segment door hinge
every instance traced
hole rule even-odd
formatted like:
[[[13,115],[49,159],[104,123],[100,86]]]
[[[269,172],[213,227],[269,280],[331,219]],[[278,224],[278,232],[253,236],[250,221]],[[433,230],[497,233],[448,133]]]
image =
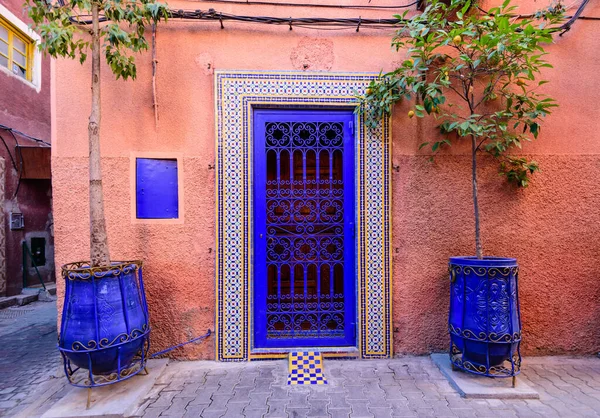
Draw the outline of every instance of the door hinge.
[[[353,121],[349,121],[349,127],[352,134],[353,136],[354,134],[354,125]]]

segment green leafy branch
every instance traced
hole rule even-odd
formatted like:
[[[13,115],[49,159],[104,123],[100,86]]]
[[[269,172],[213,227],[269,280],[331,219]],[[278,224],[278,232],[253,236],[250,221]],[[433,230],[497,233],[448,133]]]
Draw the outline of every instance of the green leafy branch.
[[[406,14],[397,17],[407,22],[394,36],[392,44],[398,51],[405,50],[407,55],[399,67],[380,76],[371,83],[361,101],[358,111],[366,114],[367,124],[374,127],[380,119],[391,114],[394,104],[403,99],[416,101],[407,116],[423,118],[429,116],[437,120],[443,140],[422,144],[420,148],[429,146],[434,154],[455,141],[467,138],[477,142],[473,150],[486,152],[500,161],[500,169],[507,179],[521,187],[529,185],[529,175],[539,170],[537,163],[509,155],[512,150],[522,148],[522,144],[538,137],[541,122],[558,104],[552,99],[536,91],[548,81],[537,81],[543,68],[552,68],[547,60],[544,45],[552,42],[552,34],[562,18],[563,9],[559,4],[549,8],[532,19],[517,19],[514,14],[516,8],[506,1],[499,7],[483,12],[460,0],[453,0],[450,5],[434,0],[421,15],[406,20]]]
[[[168,5],[148,0],[68,0],[62,5],[44,0],[29,0],[28,12],[33,21],[32,27],[42,36],[39,48],[55,58],[61,57],[77,59],[82,63],[86,61],[91,46],[89,37],[90,29],[90,17],[92,5],[97,5],[100,11],[102,25],[99,36],[102,40],[102,48],[106,61],[117,78],[136,79],[136,70],[135,59],[133,54],[148,49],[149,44],[145,36],[146,27],[168,18]]]

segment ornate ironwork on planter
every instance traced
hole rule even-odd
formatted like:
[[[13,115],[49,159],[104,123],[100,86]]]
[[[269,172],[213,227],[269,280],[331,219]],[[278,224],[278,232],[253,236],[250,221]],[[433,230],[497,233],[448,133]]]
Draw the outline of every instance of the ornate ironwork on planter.
[[[451,341],[450,350],[450,357],[453,367],[472,373],[493,377],[514,377],[520,373],[521,361],[520,349],[521,327],[518,291],[518,267],[515,259],[487,257],[481,260],[474,257],[451,257],[449,264],[450,286],[450,306],[448,327]]]
[[[88,388],[107,385],[130,378],[145,369],[150,344],[148,312],[143,283],[141,261],[115,262],[109,267],[89,267],[89,263],[81,262],[67,264],[62,267],[62,273],[66,286],[58,347],[63,359],[65,373],[71,385]]]

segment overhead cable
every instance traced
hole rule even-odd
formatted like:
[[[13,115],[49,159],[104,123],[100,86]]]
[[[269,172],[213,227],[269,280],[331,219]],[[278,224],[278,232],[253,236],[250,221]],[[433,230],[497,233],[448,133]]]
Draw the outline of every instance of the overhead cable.
[[[197,342],[205,339],[209,337],[212,333],[212,332],[209,328],[206,333],[203,335],[194,338],[183,343],[172,346],[160,351],[152,354],[148,357],[153,358],[162,355],[181,347],[191,343]]]
[[[315,26],[348,27],[357,28],[359,24],[363,27],[379,28],[393,26],[405,21],[402,19],[392,18],[388,19],[346,18],[319,18],[309,17],[303,18],[260,16],[247,16],[224,13],[210,9],[207,11],[198,10],[170,9],[168,17],[174,19],[212,21],[219,22],[223,30],[225,28],[224,23],[230,21],[237,22],[267,24],[272,25],[299,26]],[[91,15],[72,17],[73,22],[80,24],[92,24]],[[105,16],[101,16],[99,21],[104,22],[108,20]]]
[[[560,27],[563,31],[560,33],[560,37],[561,36],[566,32],[570,30],[574,22],[578,19],[585,8],[589,2],[589,0],[583,0],[582,2],[573,16],[566,22]]]
[[[174,19],[214,22],[219,22],[221,29],[225,28],[225,22],[238,22],[289,26],[292,30],[294,26],[319,30],[325,27],[344,29],[352,28],[357,29],[363,28],[384,29],[404,23],[408,20],[395,18],[382,19],[366,18],[338,18],[304,17],[300,18],[264,16],[248,16],[224,13],[211,8],[206,11],[200,10],[169,9],[168,14],[169,18]],[[583,9],[590,0],[584,0],[576,14],[566,18],[570,20],[555,29],[557,31],[567,31],[576,19],[596,20],[600,18],[581,16]],[[90,14],[70,18],[74,23],[87,25],[92,23]],[[514,15],[513,17],[519,18],[536,17],[532,15]],[[101,16],[99,21],[104,22],[108,20],[105,16]],[[484,14],[489,12],[480,9]]]
[[[383,6],[377,5],[346,5],[324,4],[293,3],[285,2],[276,2],[259,0],[257,1],[229,0],[201,0],[201,2],[208,3],[234,4],[245,5],[267,5],[272,6],[295,7],[324,8],[351,9],[376,9],[383,10],[407,8],[417,5],[418,1],[415,1],[408,4],[394,5]]]
[[[0,129],[3,130],[13,133],[15,133],[22,137],[26,138],[35,142],[37,142],[48,146],[52,145],[50,143],[40,139],[34,137],[24,133],[18,130],[14,129],[2,124],[0,124]]]

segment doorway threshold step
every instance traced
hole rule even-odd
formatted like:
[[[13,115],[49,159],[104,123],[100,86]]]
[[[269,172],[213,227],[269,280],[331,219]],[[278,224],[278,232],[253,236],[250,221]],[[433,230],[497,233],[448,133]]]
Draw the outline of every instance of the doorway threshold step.
[[[303,351],[299,352],[291,352],[289,355],[289,366],[288,385],[322,385],[327,384],[327,382],[323,375],[323,358],[321,352],[311,351]]]

